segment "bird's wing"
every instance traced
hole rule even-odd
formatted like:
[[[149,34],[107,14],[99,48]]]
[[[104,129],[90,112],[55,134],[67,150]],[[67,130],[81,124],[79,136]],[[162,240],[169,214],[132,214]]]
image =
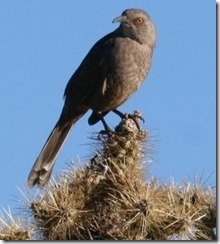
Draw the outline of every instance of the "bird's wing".
[[[109,55],[110,57],[111,50],[114,46],[114,33],[110,33],[101,39],[94,45],[70,79],[65,89],[64,96],[67,103],[68,101],[73,105],[71,106],[76,106],[83,103],[94,91],[100,83],[104,86],[106,77],[108,72],[106,69],[106,67],[110,66],[111,60],[109,60]],[[108,62],[108,65],[105,63]]]

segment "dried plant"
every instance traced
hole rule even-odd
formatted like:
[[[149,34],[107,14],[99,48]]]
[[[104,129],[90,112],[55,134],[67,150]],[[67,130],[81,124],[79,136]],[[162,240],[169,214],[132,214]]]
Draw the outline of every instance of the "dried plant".
[[[208,240],[217,238],[212,229],[216,227],[216,201],[215,192],[211,189],[203,187],[199,182],[193,185],[186,181],[177,186],[172,182],[165,184],[156,179],[149,180],[147,169],[148,165],[143,163],[145,159],[150,158],[149,151],[145,149],[150,147],[149,133],[138,128],[132,119],[128,118],[122,121],[111,135],[100,134],[96,140],[96,150],[90,161],[85,166],[77,167],[72,166],[47,186],[37,197],[29,199],[29,205],[31,213],[31,220],[39,239],[50,240],[175,240],[179,239],[192,240]],[[29,239],[32,232],[23,229],[14,223],[10,226],[2,220],[4,228],[1,228],[0,237],[5,240]],[[19,237],[19,230],[24,230],[24,234]]]

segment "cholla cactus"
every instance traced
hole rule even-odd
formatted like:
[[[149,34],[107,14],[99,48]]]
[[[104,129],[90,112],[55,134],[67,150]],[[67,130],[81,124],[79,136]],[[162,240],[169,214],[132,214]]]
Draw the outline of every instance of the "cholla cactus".
[[[25,226],[19,218],[17,219],[13,216],[10,210],[6,211],[5,209],[5,215],[0,217],[0,240],[10,241],[11,240],[30,240],[32,233],[32,229],[29,227],[31,226]]]
[[[41,239],[50,240],[169,240],[173,239],[204,240],[215,239],[213,229],[216,225],[216,216],[215,193],[210,189],[204,189],[199,183],[191,187],[189,182],[184,182],[178,186],[173,183],[164,184],[155,179],[147,181],[147,165],[143,164],[144,160],[149,157],[149,136],[147,132],[138,129],[133,119],[128,118],[123,120],[115,129],[115,133],[99,136],[97,149],[89,163],[80,168],[70,168],[55,181],[48,186],[38,197],[30,200],[29,206],[34,218],[35,231]],[[138,118],[140,116],[135,112],[134,117]],[[3,233],[1,238],[5,239]]]

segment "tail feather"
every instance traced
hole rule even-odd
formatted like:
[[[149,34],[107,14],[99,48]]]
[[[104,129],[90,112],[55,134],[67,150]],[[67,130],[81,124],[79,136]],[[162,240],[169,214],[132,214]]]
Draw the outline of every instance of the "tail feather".
[[[38,184],[42,189],[48,181],[51,175],[54,164],[57,156],[66,138],[69,133],[72,126],[72,122],[68,122],[63,125],[59,125],[59,123],[55,126],[48,138],[41,152],[32,168],[28,178],[28,187],[32,187],[36,184]]]

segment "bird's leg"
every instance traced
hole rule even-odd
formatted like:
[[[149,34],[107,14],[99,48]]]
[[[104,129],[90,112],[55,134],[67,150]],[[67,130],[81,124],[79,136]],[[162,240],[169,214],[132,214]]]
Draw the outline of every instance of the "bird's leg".
[[[128,118],[133,120],[135,123],[138,129],[139,130],[140,130],[140,126],[138,122],[138,118],[139,119],[144,122],[144,120],[140,113],[141,112],[135,111],[134,110],[134,114],[129,114],[125,113],[125,114],[116,109],[113,109],[115,110],[111,110],[116,114],[122,119],[128,119]]]
[[[106,121],[105,121],[103,116],[101,112],[97,113],[98,117],[99,116],[102,123],[104,127],[104,130],[102,130],[99,132],[99,136],[101,133],[101,135],[105,134],[109,135],[109,136],[113,134],[113,132],[107,124]]]
[[[128,114],[120,112],[119,110],[115,109],[111,110],[116,114],[122,119],[124,119],[128,118]]]
[[[101,121],[103,124],[104,128],[107,133],[109,132],[113,132],[112,131],[108,125],[107,124],[103,117],[101,115]]]

